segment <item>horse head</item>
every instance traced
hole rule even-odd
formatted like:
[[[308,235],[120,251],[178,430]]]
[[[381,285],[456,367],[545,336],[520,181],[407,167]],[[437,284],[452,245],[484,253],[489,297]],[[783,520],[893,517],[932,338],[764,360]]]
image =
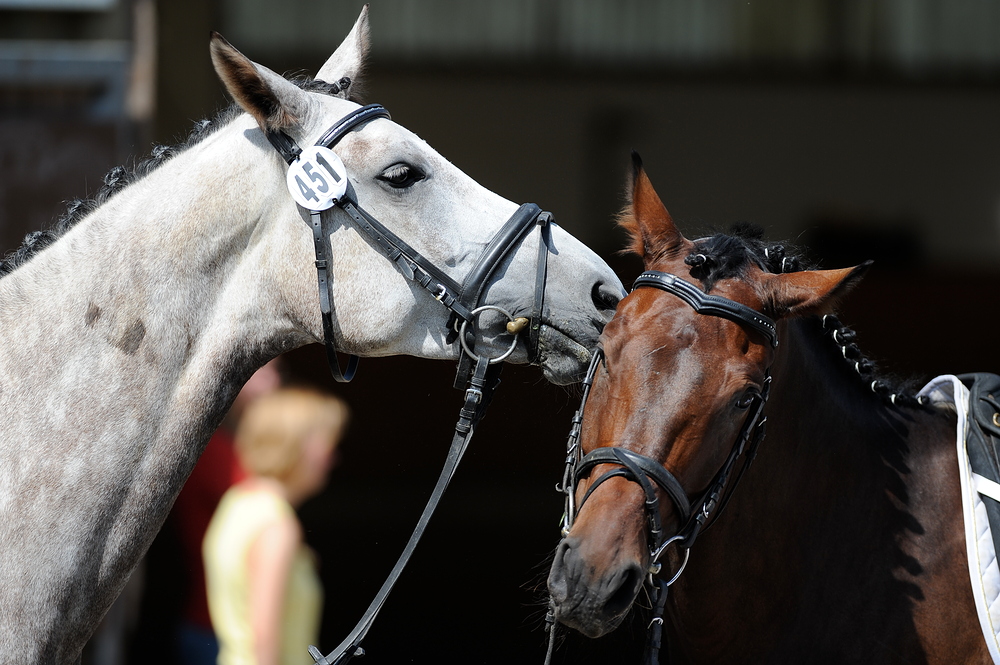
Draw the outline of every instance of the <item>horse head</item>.
[[[691,241],[682,236],[656,193],[635,154],[631,203],[620,217],[647,269],[600,336],[605,361],[597,367],[584,413],[580,441],[583,458],[576,475],[575,502],[579,509],[557,551],[548,580],[557,620],[589,636],[601,636],[619,625],[647,577],[659,573],[661,553],[667,580],[682,569],[687,551],[703,524],[725,494],[733,459],[750,440],[765,399],[781,329],[772,322],[822,311],[850,286],[863,270],[851,269],[774,274],[765,270],[765,257],[753,255],[750,244],[726,242],[727,236]]]
[[[305,323],[311,341],[323,338],[317,303],[308,210],[298,207],[285,186],[286,165],[265,137],[280,133],[305,148],[361,106],[354,100],[368,46],[367,7],[344,42],[318,72],[317,82],[302,87],[247,59],[219,35],[212,36],[211,51],[216,70],[230,94],[248,115],[236,123],[272,173],[274,191],[260,202],[257,214],[265,224],[258,234],[267,235],[269,269],[279,272],[275,285],[284,292],[284,301],[295,304],[294,318]],[[332,147],[343,164],[359,206],[460,285],[503,225],[519,206],[482,187],[411,132],[386,117],[377,117],[355,127]],[[331,294],[336,313],[336,346],[343,351],[365,356],[405,354],[429,358],[455,358],[461,351],[455,340],[456,326],[448,311],[396,264],[379,256],[377,244],[361,232],[343,208],[330,208],[332,263]],[[559,384],[578,380],[600,332],[624,291],[617,277],[599,257],[565,231],[553,225],[549,236],[541,314],[534,348],[518,340],[510,361],[539,363],[548,379]],[[511,252],[501,256],[483,288],[479,304],[502,308],[513,317],[528,317],[535,299],[540,233],[527,234]],[[479,315],[474,325],[476,348],[493,358],[511,346],[504,315],[493,309]],[[442,113],[459,114],[461,109],[442,108]]]

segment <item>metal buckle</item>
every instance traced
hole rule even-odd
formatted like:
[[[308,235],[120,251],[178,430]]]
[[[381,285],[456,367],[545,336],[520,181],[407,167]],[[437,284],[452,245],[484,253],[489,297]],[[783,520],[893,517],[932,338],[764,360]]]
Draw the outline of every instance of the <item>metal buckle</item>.
[[[447,289],[443,285],[439,284],[437,290],[432,294],[436,301],[441,302],[443,298],[447,295]]]
[[[702,504],[701,513],[706,520],[710,517],[716,506],[716,501],[714,498],[710,498]]]
[[[483,395],[483,391],[473,387],[471,387],[466,390],[466,400],[468,401],[474,397],[475,399],[475,403],[478,404],[482,401]]]

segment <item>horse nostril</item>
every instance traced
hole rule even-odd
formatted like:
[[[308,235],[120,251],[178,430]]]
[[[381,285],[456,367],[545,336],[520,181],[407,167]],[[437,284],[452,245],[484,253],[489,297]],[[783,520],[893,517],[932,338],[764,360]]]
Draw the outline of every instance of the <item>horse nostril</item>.
[[[591,291],[592,300],[597,309],[603,311],[614,310],[623,296],[615,289],[599,281],[594,284]]]
[[[605,611],[608,616],[616,616],[622,614],[631,606],[637,595],[642,582],[642,570],[636,565],[630,564],[620,573],[619,586],[609,598],[605,604]]]
[[[570,545],[564,539],[557,547],[553,563],[550,569],[550,573],[547,580],[547,585],[550,593],[557,602],[565,601],[569,594],[569,586],[567,577],[566,562],[565,557],[570,549]]]

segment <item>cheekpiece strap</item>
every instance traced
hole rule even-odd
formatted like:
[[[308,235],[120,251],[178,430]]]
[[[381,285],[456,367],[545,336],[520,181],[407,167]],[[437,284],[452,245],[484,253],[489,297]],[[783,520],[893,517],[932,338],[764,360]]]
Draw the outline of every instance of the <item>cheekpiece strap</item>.
[[[286,163],[291,164],[295,161],[302,151],[291,137],[284,132],[279,130],[277,131],[269,131],[265,132],[266,138],[280,155]]]

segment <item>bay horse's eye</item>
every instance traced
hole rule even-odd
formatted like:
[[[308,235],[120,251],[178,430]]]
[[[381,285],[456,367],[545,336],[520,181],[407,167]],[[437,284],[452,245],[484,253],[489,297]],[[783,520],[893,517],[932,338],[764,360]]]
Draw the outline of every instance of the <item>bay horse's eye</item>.
[[[385,169],[380,175],[376,176],[377,179],[387,183],[390,186],[397,189],[404,189],[409,187],[421,180],[425,179],[426,175],[418,168],[402,162],[393,165]]]
[[[736,403],[736,407],[740,409],[745,409],[749,408],[759,393],[754,389],[748,389],[739,399]]]

